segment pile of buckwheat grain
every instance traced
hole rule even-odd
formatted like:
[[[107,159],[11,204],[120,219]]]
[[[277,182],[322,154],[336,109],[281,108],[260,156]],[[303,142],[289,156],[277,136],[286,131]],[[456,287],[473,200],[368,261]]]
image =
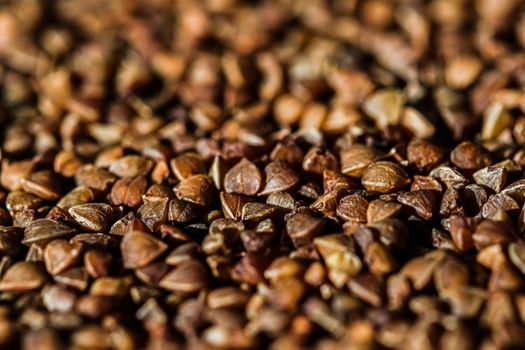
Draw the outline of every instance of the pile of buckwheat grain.
[[[0,349],[87,349],[322,349],[485,350],[525,348],[525,4],[521,0],[178,0],[2,0],[0,12]]]

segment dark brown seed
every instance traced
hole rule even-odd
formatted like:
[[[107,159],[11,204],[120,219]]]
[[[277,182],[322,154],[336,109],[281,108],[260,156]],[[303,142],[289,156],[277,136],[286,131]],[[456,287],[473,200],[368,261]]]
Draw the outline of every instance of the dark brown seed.
[[[168,187],[164,185],[154,184],[152,184],[142,196],[142,199],[144,203],[151,202],[164,199],[171,199],[175,198],[173,191]]]
[[[209,206],[213,200],[215,192],[212,182],[207,175],[198,174],[189,177],[181,181],[176,188],[175,191],[177,198],[193,203],[203,206]]]
[[[368,248],[368,247],[373,241],[377,239],[377,232],[371,228],[367,226],[363,226],[355,230],[351,233],[351,235],[357,244],[360,248],[362,252],[365,252]]]
[[[407,147],[407,159],[410,165],[419,171],[427,171],[427,172],[431,170],[442,162],[444,156],[444,152],[440,147],[433,143],[429,141],[425,140],[412,140]]]
[[[374,306],[381,306],[383,302],[383,299],[381,290],[382,288],[378,279],[372,274],[365,273],[357,276],[351,279],[348,283],[348,287],[351,292],[357,297]]]
[[[267,195],[276,192],[284,192],[288,191],[292,189],[297,185],[299,181],[299,177],[291,167],[284,161],[275,161],[268,164],[265,168],[265,176],[266,182],[264,187],[258,195]]]
[[[461,193],[466,214],[473,216],[473,215],[477,215],[480,213],[483,206],[487,201],[489,196],[488,192],[482,187],[476,184],[470,184],[465,187]]]
[[[47,279],[45,274],[36,264],[29,262],[18,262],[10,267],[5,273],[0,281],[0,291],[5,292],[11,292],[20,293],[30,291],[41,288]]]
[[[209,175],[217,189],[222,190],[225,176],[227,169],[224,160],[219,156],[215,156],[209,170]]]
[[[394,163],[386,161],[378,161],[368,166],[364,171],[362,177],[361,182],[366,189],[372,191],[376,191],[382,193],[389,193],[403,188],[410,182],[409,178],[405,171],[398,165]]]
[[[0,225],[4,226],[8,226],[11,222],[12,221],[9,213],[6,209],[2,208],[0,208]]]
[[[424,256],[418,257],[411,260],[406,264],[405,264],[401,270],[401,273],[409,279],[412,283],[415,290],[420,290],[427,286],[432,279],[434,271],[436,267],[444,257],[444,253],[441,251],[435,251],[431,253],[428,253]]]
[[[475,182],[479,185],[485,186],[491,189],[497,193],[501,191],[504,187],[506,182],[507,176],[507,170],[502,167],[494,167],[486,167],[479,170],[473,174],[473,178]]]
[[[75,235],[71,240],[70,238],[70,243],[74,243],[77,242],[82,244],[88,248],[115,249],[118,245],[118,241],[114,238],[107,234],[103,233],[84,233]]]
[[[250,202],[245,204],[242,208],[242,212],[241,217],[243,221],[250,221],[259,222],[267,219],[276,217],[280,212],[281,208],[273,205],[263,203],[255,202]]]
[[[457,288],[452,288],[446,291],[444,298],[451,304],[453,314],[465,318],[472,318],[477,316],[480,312],[486,297],[486,292],[480,288],[472,287],[461,287]]]
[[[355,144],[357,145],[352,145],[342,151],[340,155],[341,161],[341,172],[352,177],[360,178],[362,175],[365,168],[369,165],[383,158],[385,155],[381,152],[373,148],[363,145]]]
[[[225,234],[233,238],[237,238],[241,231],[245,230],[245,225],[240,222],[236,222],[232,220],[222,218],[218,218],[211,223],[209,227],[209,233],[214,236],[218,234]]]
[[[34,161],[31,160],[15,162],[10,162],[5,158],[1,163],[2,167],[0,173],[0,184],[6,189],[13,191],[22,189],[21,181],[31,174],[35,166]]]
[[[466,186],[470,182],[467,178],[457,171],[450,167],[446,166],[440,166],[435,168],[431,171],[429,175],[435,178],[441,182],[444,183],[447,188],[451,188],[460,189]]]
[[[198,291],[206,287],[208,283],[208,275],[205,267],[199,262],[195,260],[191,260],[182,263],[173,270],[163,277],[159,283],[159,287],[175,292],[189,292],[189,293]]]
[[[322,190],[320,186],[317,183],[313,182],[309,182],[302,186],[298,192],[301,195],[307,198],[316,200],[322,194]]]
[[[497,193],[499,194],[492,195],[488,198],[487,202],[483,205],[481,213],[484,218],[488,218],[492,216],[499,208],[507,212],[516,212],[519,210],[519,206],[515,200],[511,197],[501,193]]]
[[[495,244],[511,242],[515,239],[515,234],[510,226],[502,222],[498,222],[491,220],[484,220],[478,224],[472,238],[477,249],[481,249],[490,245]]]
[[[67,210],[73,206],[77,205],[84,204],[91,202],[96,198],[93,192],[90,188],[84,186],[80,186],[75,188],[60,199],[56,205],[60,208]]]
[[[375,230],[379,233],[379,240],[388,247],[395,250],[404,248],[407,242],[408,234],[408,230],[404,222],[400,220],[391,218],[392,219],[385,219],[374,223],[368,226]]]
[[[431,220],[435,211],[436,203],[434,192],[430,190],[417,190],[419,191],[402,192],[398,197],[398,202],[411,208],[415,211],[418,216],[425,220]]]
[[[383,220],[388,218],[392,218],[397,216],[401,212],[402,206],[401,204],[395,202],[380,200],[382,199],[378,199],[370,202],[367,209],[366,215],[368,223],[371,223]]]
[[[166,257],[165,262],[169,265],[176,266],[182,263],[182,262],[198,258],[201,253],[200,248],[194,241],[189,243],[183,244],[175,249]]]
[[[337,190],[324,194],[318,197],[309,207],[309,208],[322,213],[325,217],[335,218],[338,202],[341,197],[344,191],[338,188]]]
[[[79,314],[93,319],[98,318],[106,313],[112,309],[114,302],[108,297],[88,295],[83,295],[77,299],[75,306],[75,311]]]
[[[393,124],[393,125],[398,124],[401,114],[404,101],[404,97],[399,89],[385,88],[377,91],[369,95],[363,104],[364,111],[375,121],[378,127],[384,128],[388,125]]]
[[[452,150],[450,157],[451,160],[454,165],[462,169],[469,170],[477,170],[490,165],[491,161],[490,157],[486,151],[481,147],[471,142],[466,141],[462,143]]]
[[[296,202],[294,197],[290,193],[282,192],[274,192],[267,197],[266,202],[268,204],[269,204],[292,210],[296,207]]]
[[[97,278],[107,276],[109,273],[113,258],[111,254],[108,252],[97,250],[90,250],[84,254],[84,265],[87,273],[93,278]]]
[[[166,222],[168,213],[168,198],[163,198],[161,199],[144,203],[137,211],[137,216],[146,226],[149,230],[154,231],[158,230],[162,224]]]
[[[97,156],[94,163],[97,167],[102,168],[108,168],[114,162],[124,156],[124,148],[120,146],[113,146],[101,151]]]
[[[214,278],[216,278],[220,281],[225,281],[230,279],[232,275],[232,260],[230,257],[218,255],[211,255],[206,258],[206,262]]]
[[[280,279],[284,279],[292,277],[297,277],[301,275],[304,271],[304,266],[297,259],[293,259],[288,257],[280,257],[275,259],[265,271],[264,273],[264,277],[271,281],[276,281]]]
[[[508,254],[510,259],[515,266],[523,273],[524,273],[525,269],[525,244],[521,242],[518,243],[514,242],[509,245],[508,250]]]
[[[389,277],[387,281],[386,288],[386,292],[388,299],[388,303],[391,308],[395,310],[400,308],[404,306],[410,298],[412,290],[411,285],[407,277],[406,277],[401,274],[396,274]]]
[[[504,248],[501,244],[493,244],[495,245],[490,245],[479,250],[476,256],[476,260],[480,265],[489,269],[494,269],[498,266],[504,265],[506,263],[507,259]]]
[[[161,307],[155,299],[150,298],[140,307],[136,314],[136,318],[141,321],[145,323],[145,328],[154,333],[156,329],[160,328],[165,326],[167,322],[167,317],[165,313]]]
[[[443,217],[447,217],[453,215],[465,215],[465,211],[462,205],[463,203],[462,199],[461,194],[457,189],[453,188],[448,188],[444,193],[442,197],[439,210],[439,214]]]
[[[103,169],[96,167],[92,165],[86,165],[81,168],[78,171],[75,175],[75,179],[77,186],[83,186],[99,191],[104,192],[108,190],[111,185],[115,182],[116,178],[114,175]]]
[[[80,227],[85,230],[93,232],[105,232],[114,214],[113,208],[109,205],[104,203],[89,203],[74,206],[69,209],[68,212]]]
[[[55,330],[48,328],[42,328],[44,329],[32,330],[25,334],[22,339],[22,343],[21,347],[24,349],[63,349],[64,347],[63,343],[60,338],[60,336]]]
[[[153,182],[153,183],[158,184],[162,183],[169,178],[170,174],[169,167],[166,161],[160,160],[158,161],[157,161],[151,173],[151,178]]]
[[[112,225],[109,232],[111,235],[122,236],[128,231],[128,227],[131,222],[135,222],[137,219],[134,214],[135,213],[131,212],[129,213],[118,220]]]
[[[89,276],[85,270],[85,269],[81,267],[71,268],[57,275],[53,276],[54,280],[65,285],[83,292],[88,286]]]
[[[202,174],[206,172],[205,164],[201,156],[195,153],[189,152],[173,158],[170,162],[170,167],[177,179],[181,181],[193,175]]]
[[[40,245],[36,244],[31,244],[33,245],[30,245],[29,249],[26,255],[26,261],[35,262],[40,262],[44,261],[44,247]]]
[[[476,229],[476,223],[474,219],[454,215],[450,217],[450,231],[452,239],[455,245],[459,250],[463,251],[467,251],[473,248],[474,244],[473,237],[472,237]]]
[[[45,200],[54,201],[59,199],[61,195],[61,184],[54,174],[50,171],[43,170],[38,172],[33,173],[27,177],[22,179],[20,182],[24,191],[34,194],[41,198]]]
[[[124,267],[131,269],[146,266],[162,254],[167,249],[167,245],[150,234],[139,231],[132,231],[125,234],[120,245]]]
[[[199,214],[199,210],[197,206],[191,203],[180,200],[175,198],[175,199],[170,200],[169,204],[168,213],[168,220],[177,223],[186,223],[196,219]]]
[[[504,188],[501,192],[501,193],[509,196],[513,198],[517,201],[521,203],[525,200],[525,179],[523,179],[512,183]]]
[[[25,229],[24,236],[23,243],[28,245],[34,243],[44,244],[52,240],[60,238],[69,238],[75,234],[76,230],[68,226],[61,222],[49,219],[39,219],[34,221]]]
[[[132,280],[130,276],[126,277],[102,277],[95,280],[92,284],[90,290],[90,295],[98,296],[113,297],[117,299],[121,299],[125,297],[129,292],[129,288],[131,284]]]
[[[339,173],[331,170],[325,170],[323,173],[323,184],[324,194],[328,193],[332,191],[341,190],[357,189],[359,186],[353,182],[350,178]]]
[[[382,243],[373,241],[366,248],[364,256],[364,260],[368,267],[371,273],[379,276],[391,273],[395,270],[397,264],[394,258],[386,246]]]
[[[514,321],[516,317],[515,310],[513,303],[512,298],[510,294],[505,292],[495,292],[497,293],[492,293],[487,297],[486,304],[485,308],[481,316],[480,320],[482,324],[489,327],[493,327],[497,325],[500,325]]]
[[[288,278],[279,280],[273,283],[272,287],[269,292],[268,299],[271,305],[280,310],[296,310],[299,302],[305,294],[305,287],[304,282],[299,279],[295,278]]]
[[[75,222],[74,221],[66,210],[60,208],[55,206],[50,209],[46,216],[46,218],[52,219],[58,221],[64,222],[73,226],[75,226]]]
[[[22,240],[23,236],[23,229],[16,227],[12,227],[0,226],[0,253],[7,255],[15,255],[19,252],[21,247],[20,244]]]
[[[114,205],[125,205],[132,208],[136,208],[141,204],[142,200],[141,196],[145,193],[148,184],[146,178],[140,176],[133,178],[124,178],[119,180],[113,185],[110,196],[112,201]]]
[[[441,193],[443,190],[443,188],[439,181],[434,178],[429,176],[425,176],[415,175],[414,177],[414,181],[412,182],[410,190],[412,191],[416,190],[420,190],[424,189],[431,190]]]
[[[156,262],[140,268],[136,268],[135,273],[136,277],[146,284],[152,286],[157,286],[160,280],[170,269],[169,265],[163,262]]]
[[[247,254],[252,254],[257,255],[265,252],[269,248],[272,243],[274,236],[274,231],[265,232],[250,230],[245,230],[241,232],[240,237],[242,243]]]
[[[509,262],[505,262],[505,263],[494,266],[489,280],[488,287],[488,291],[509,291],[511,292],[521,290],[523,287],[524,282],[521,273],[514,268]]]
[[[298,247],[310,243],[313,238],[320,234],[323,229],[324,225],[322,220],[312,215],[303,212],[299,212],[288,219],[286,223],[286,229],[288,234],[294,243]]]
[[[459,260],[451,256],[446,256],[436,267],[434,273],[434,284],[440,295],[451,289],[459,288],[468,286],[469,282],[469,270],[467,266]]]
[[[337,215],[343,219],[347,221],[366,222],[367,212],[368,206],[369,204],[367,200],[360,195],[354,194],[345,197],[341,199],[337,208]]]
[[[53,170],[58,173],[65,177],[70,178],[74,176],[79,169],[83,165],[82,161],[77,158],[73,152],[69,151],[61,150],[56,156],[54,160],[53,166]]]
[[[249,296],[246,292],[234,287],[223,287],[212,290],[208,293],[207,298],[207,306],[213,309],[217,309],[225,307],[230,308],[235,308],[244,307],[249,300]]]
[[[242,209],[244,205],[250,202],[249,198],[232,193],[228,193],[223,191],[220,195],[221,206],[224,213],[225,217],[229,219],[236,220],[240,218],[242,214]],[[270,204],[276,204],[272,203],[267,203]]]
[[[312,297],[306,301],[303,306],[303,310],[309,319],[331,334],[335,337],[338,338],[342,337],[345,331],[344,323],[337,318],[331,311],[329,307],[320,299]]]
[[[74,265],[80,258],[82,250],[81,244],[77,243],[70,243],[62,239],[56,239],[47,244],[44,253],[44,260],[47,271],[52,275],[57,275]]]
[[[334,155],[330,152],[324,149],[317,147],[312,147],[306,154],[303,161],[302,166],[304,171],[321,175],[325,170],[338,171],[338,164],[337,160]]]
[[[248,159],[244,158],[240,161],[226,173],[224,180],[224,187],[226,192],[230,193],[234,193],[242,195],[255,195],[261,187],[262,183],[262,178],[259,170],[256,165],[251,162]]]
[[[458,249],[454,243],[450,235],[446,232],[442,230],[436,228],[432,228],[432,246],[437,249],[442,249],[446,250],[457,251]]]
[[[264,282],[263,271],[267,264],[266,260],[258,256],[254,256],[246,255],[231,268],[231,279],[239,283],[245,283],[251,285],[256,285]]]

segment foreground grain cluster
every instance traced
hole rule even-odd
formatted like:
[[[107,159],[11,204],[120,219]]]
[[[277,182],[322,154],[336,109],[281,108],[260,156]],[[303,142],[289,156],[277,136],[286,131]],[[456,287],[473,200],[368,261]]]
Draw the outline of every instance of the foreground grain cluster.
[[[13,349],[307,349],[484,349],[525,348],[525,92],[525,4],[518,0],[443,0],[415,1],[361,0],[56,0],[3,0],[0,15],[0,348]]]

